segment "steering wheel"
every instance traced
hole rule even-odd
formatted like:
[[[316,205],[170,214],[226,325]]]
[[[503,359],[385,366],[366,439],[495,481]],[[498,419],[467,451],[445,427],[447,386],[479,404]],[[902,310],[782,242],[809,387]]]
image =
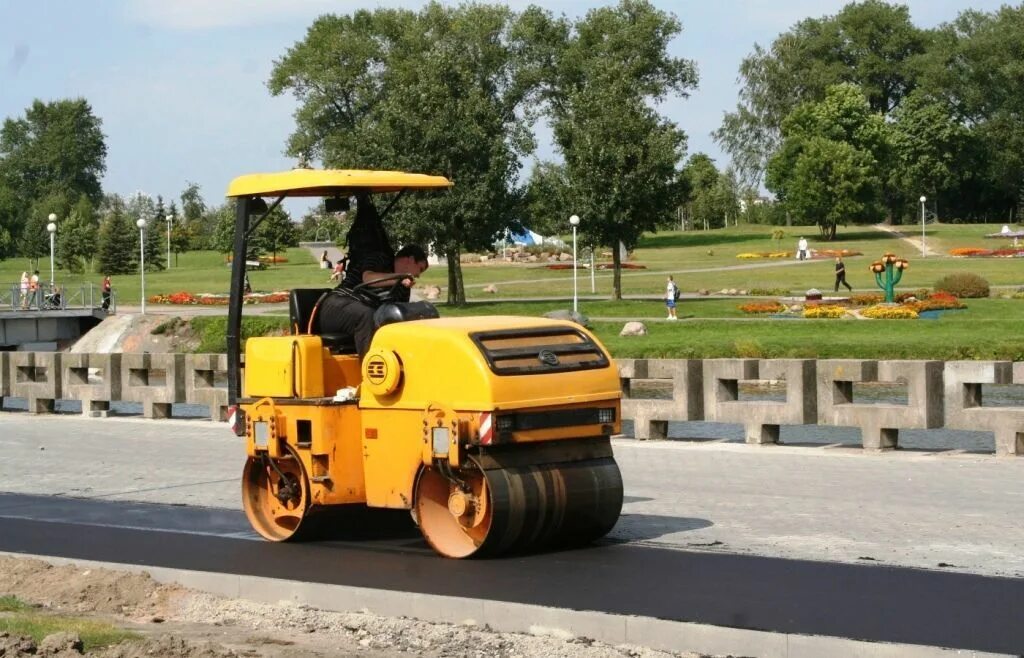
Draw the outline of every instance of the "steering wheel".
[[[415,277],[410,274],[404,273],[394,273],[373,280],[360,283],[352,288],[353,293],[363,292],[369,286],[385,281],[395,280],[395,282],[388,291],[387,295],[393,295],[401,285],[402,281],[407,279],[415,281]]]

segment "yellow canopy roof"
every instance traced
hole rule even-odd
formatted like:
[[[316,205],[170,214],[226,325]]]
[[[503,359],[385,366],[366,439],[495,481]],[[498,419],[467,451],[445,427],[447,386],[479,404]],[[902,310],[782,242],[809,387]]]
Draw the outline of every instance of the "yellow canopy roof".
[[[323,197],[349,193],[357,189],[365,189],[374,193],[393,192],[405,189],[423,190],[428,189],[446,189],[454,184],[445,177],[395,171],[295,169],[276,173],[264,173],[241,175],[230,182],[227,193],[227,197],[258,196],[277,197],[281,196],[296,197]]]

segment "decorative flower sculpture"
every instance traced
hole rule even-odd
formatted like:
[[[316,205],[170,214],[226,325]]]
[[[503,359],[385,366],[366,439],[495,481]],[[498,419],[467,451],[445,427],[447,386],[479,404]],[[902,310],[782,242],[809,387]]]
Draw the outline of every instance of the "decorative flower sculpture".
[[[904,270],[909,269],[909,261],[890,253],[884,253],[880,261],[872,262],[868,269],[875,274],[876,284],[884,291],[884,301],[891,304],[895,302],[895,287],[901,280]]]

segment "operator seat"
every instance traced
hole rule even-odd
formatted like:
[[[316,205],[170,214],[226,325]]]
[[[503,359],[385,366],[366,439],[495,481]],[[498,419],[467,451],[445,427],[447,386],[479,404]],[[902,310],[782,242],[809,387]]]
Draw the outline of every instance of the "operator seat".
[[[322,289],[293,289],[290,293],[289,303],[290,325],[291,335],[311,334],[320,336],[324,346],[328,348],[333,354],[357,354],[354,337],[346,334],[325,334],[320,332],[319,314],[314,318],[312,327],[309,326],[311,316],[320,299],[331,292],[331,288]]]

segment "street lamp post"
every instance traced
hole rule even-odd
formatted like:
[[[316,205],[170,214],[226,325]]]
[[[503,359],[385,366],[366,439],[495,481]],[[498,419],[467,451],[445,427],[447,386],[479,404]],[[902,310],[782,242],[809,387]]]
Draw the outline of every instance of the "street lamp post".
[[[921,229],[922,233],[921,242],[921,250],[922,258],[926,257],[925,230],[925,205],[927,198],[923,195],[919,198],[921,205]]]
[[[570,217],[569,221],[572,227],[573,237],[573,282],[574,286],[573,303],[573,314],[578,316],[578,297],[577,274],[577,227],[580,222],[580,218],[575,214]]]
[[[595,260],[594,247],[591,248],[590,259],[591,283],[591,290],[592,294],[596,294],[595,273]]]
[[[140,271],[141,293],[141,313],[144,315],[146,311],[145,280],[145,236],[146,220],[142,218],[137,220],[136,224],[140,232]]]
[[[167,225],[167,253],[166,268],[169,269],[171,268],[171,228],[174,216],[169,214],[165,217]]]
[[[57,215],[54,213],[50,213],[48,217],[49,221],[46,228],[49,233],[50,243],[50,266],[51,274],[50,279],[51,289],[52,289],[55,277],[54,270],[54,255],[55,233],[57,228],[56,223]]]

